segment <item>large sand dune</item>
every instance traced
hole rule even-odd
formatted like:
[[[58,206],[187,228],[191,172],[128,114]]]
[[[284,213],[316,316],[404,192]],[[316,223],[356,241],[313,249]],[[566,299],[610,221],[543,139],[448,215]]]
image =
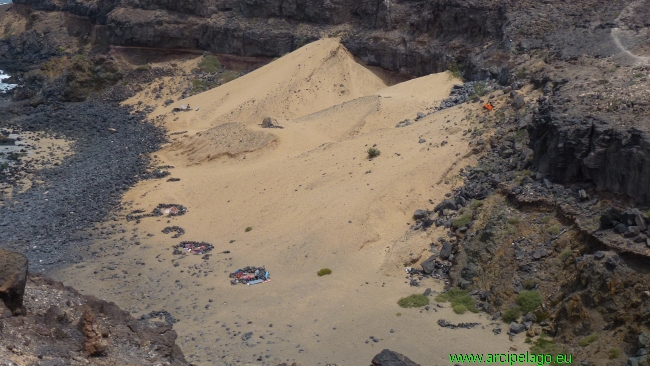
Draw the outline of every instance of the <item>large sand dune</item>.
[[[137,227],[156,236],[143,240],[144,246],[128,249],[120,258],[101,259],[84,269],[74,269],[76,279],[83,270],[89,273],[87,282],[73,285],[92,293],[108,292],[124,306],[141,313],[164,307],[182,319],[177,325],[185,353],[202,355],[199,364],[226,364],[263,364],[296,359],[304,365],[335,362],[345,365],[365,365],[382,348],[395,349],[424,365],[445,364],[449,352],[507,352],[511,344],[506,335],[494,336],[487,320],[477,315],[456,315],[447,308],[434,312],[399,308],[396,303],[400,297],[425,290],[410,288],[404,281],[403,265],[421,257],[443,232],[431,229],[428,233],[408,231],[414,209],[432,207],[452,186],[440,183],[470,161],[463,132],[471,126],[464,117],[468,109],[480,110],[478,104],[433,113],[404,128],[395,128],[395,123],[431,109],[447,96],[455,81],[447,72],[388,86],[385,77],[358,64],[336,39],[326,39],[311,44],[233,82],[183,101],[200,110],[171,114],[173,106],[159,108],[153,113],[163,118],[171,132],[189,130],[188,135],[157,154],[160,163],[177,167],[171,171],[181,182],[144,181],[124,197],[137,208],[149,210],[162,201],[188,205],[188,214],[170,220],[146,218]],[[183,239],[214,243],[216,255],[205,264],[198,256],[186,257],[174,268],[169,247],[179,242],[159,233],[168,225],[179,225],[187,231]],[[266,265],[272,276],[271,283],[250,287],[229,285],[228,272],[249,265]],[[143,276],[106,277],[100,282],[90,274],[109,260],[131,273],[142,272]],[[435,322],[442,317],[450,321],[480,321],[485,327],[472,330],[443,330]],[[262,129],[259,125],[267,115],[278,119],[285,129]],[[257,346],[245,346],[237,332],[253,331]],[[365,150],[375,145],[382,154],[370,161]],[[315,273],[324,266],[333,269],[333,275],[318,278]],[[443,284],[431,280],[423,284],[441,292]],[[371,335],[383,339],[378,343],[366,342]],[[148,271],[133,263],[146,260]]]

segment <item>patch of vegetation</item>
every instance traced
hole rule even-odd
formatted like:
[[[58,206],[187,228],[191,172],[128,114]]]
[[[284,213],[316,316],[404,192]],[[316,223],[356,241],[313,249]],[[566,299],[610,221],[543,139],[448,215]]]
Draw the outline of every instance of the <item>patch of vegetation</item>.
[[[373,158],[377,157],[381,154],[380,150],[373,147],[372,147],[367,150],[367,155],[368,153],[369,158]]]
[[[65,50],[61,47],[59,47],[56,49],[56,53],[61,54],[62,52],[63,54]]]
[[[468,309],[467,308],[466,306],[462,304],[458,304],[458,305],[453,306],[453,309],[456,314],[462,314],[466,313]]]
[[[396,316],[399,317],[403,314],[400,313],[396,313]]]
[[[397,302],[400,307],[406,308],[421,307],[425,306],[429,304],[429,298],[421,294],[415,294],[402,298]]]
[[[222,67],[222,65],[219,61],[217,57],[212,55],[205,55],[201,61],[198,65],[199,68],[204,72],[208,73],[212,73],[220,71]]]
[[[459,305],[464,305],[466,309],[474,313],[478,312],[473,297],[469,296],[468,291],[457,288],[453,288],[448,291],[439,295],[434,299],[438,302],[450,302],[453,308]]]
[[[551,220],[551,217],[549,216],[545,216],[539,221],[544,224],[548,224]]]
[[[452,63],[448,65],[448,70],[450,71],[453,78],[462,79],[460,80],[464,79],[462,77],[461,65],[455,62]]]
[[[75,54],[71,59],[71,61],[75,63],[82,62],[86,61],[87,60],[87,56],[84,54]]]
[[[205,82],[200,79],[196,78],[192,80],[192,88],[190,92],[191,96],[192,95],[198,94],[211,89],[219,85],[218,84],[218,83]]]
[[[645,74],[641,72],[637,73],[633,76],[636,78],[641,78],[645,76]]]
[[[609,359],[615,359],[620,357],[621,352],[620,348],[614,347],[609,349]]]
[[[560,232],[560,228],[556,225],[550,226],[547,230],[548,233],[554,236],[559,234]]]
[[[590,335],[581,339],[578,343],[581,347],[585,347],[594,342],[599,338],[599,335],[596,333],[594,333]]]
[[[565,249],[560,255],[560,257],[562,261],[566,261],[568,259],[572,256],[573,252],[571,249]]]
[[[520,306],[521,310],[525,313],[532,312],[536,310],[542,303],[542,297],[541,292],[537,291],[530,291],[526,290],[519,293],[516,300],[516,304]]]
[[[538,322],[541,322],[549,319],[550,317],[550,316],[549,312],[540,310],[535,312],[536,317]]]
[[[142,64],[144,65],[139,65],[136,69],[136,70],[141,71],[147,71],[151,70],[151,66],[148,64]]]
[[[254,228],[250,227],[247,227],[245,230],[245,232],[249,232]]]
[[[511,217],[513,218],[508,218],[507,223],[511,225],[515,225],[519,223],[519,218],[515,217]]]
[[[515,307],[510,308],[505,311],[502,316],[502,320],[507,323],[510,323],[514,321],[518,320],[521,315],[521,312],[519,307],[515,306]]]
[[[532,290],[537,284],[536,280],[535,280],[528,279],[523,281],[523,287],[527,290]]]
[[[467,213],[463,215],[452,220],[452,226],[457,229],[466,225],[471,221],[472,217],[472,213]]]
[[[556,360],[556,356],[561,353],[564,353],[564,350],[553,341],[547,338],[547,335],[543,333],[538,339],[533,342],[533,346],[531,346],[530,351],[531,354],[544,354],[542,355],[548,354],[552,355],[552,360]],[[551,365],[558,365],[555,363],[551,363]]]
[[[646,213],[646,216],[649,217],[650,217],[650,211],[649,209]]]
[[[479,81],[481,82],[476,82],[474,85],[474,94],[479,97],[482,97],[486,95],[487,93],[487,83],[484,81]]]
[[[324,269],[320,269],[317,273],[318,276],[321,277],[326,275],[330,275],[332,272],[332,270],[328,268],[322,268]]]
[[[528,74],[526,67],[524,67],[518,70],[516,75],[518,79],[522,80],[527,78]]]
[[[475,210],[483,206],[484,204],[484,202],[480,200],[472,200],[472,201],[470,204],[470,208],[473,210]]]
[[[8,168],[9,166],[9,164],[5,162],[5,163],[0,164],[0,171],[2,171]]]
[[[6,27],[4,34],[4,38],[6,39],[10,38],[13,34],[13,28],[11,27],[7,28]]]
[[[530,344],[532,343],[532,339],[530,337],[526,337],[524,343]]]
[[[224,73],[222,78],[221,79],[223,84],[227,83],[236,79],[240,76],[238,73],[231,71],[229,71]]]

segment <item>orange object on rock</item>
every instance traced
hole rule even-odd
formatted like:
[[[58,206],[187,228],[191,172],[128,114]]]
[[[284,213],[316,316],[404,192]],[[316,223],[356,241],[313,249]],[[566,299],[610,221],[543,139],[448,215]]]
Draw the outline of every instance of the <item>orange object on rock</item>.
[[[493,110],[493,106],[489,103],[486,103],[484,106],[484,108],[488,110],[488,111],[492,111]]]

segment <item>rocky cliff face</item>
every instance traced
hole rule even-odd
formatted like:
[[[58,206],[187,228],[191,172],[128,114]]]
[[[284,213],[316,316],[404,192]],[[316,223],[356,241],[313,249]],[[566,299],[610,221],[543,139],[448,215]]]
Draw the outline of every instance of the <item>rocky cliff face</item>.
[[[474,77],[503,76],[507,67],[506,58],[483,56],[483,50],[473,48],[489,39],[497,43],[491,48],[500,47],[507,19],[505,6],[485,1],[474,4],[453,0],[418,1],[356,0],[203,0],[199,1],[123,0],[74,1],[69,0],[18,0],[14,3],[27,5],[33,10],[60,11],[87,18],[97,26],[104,27],[112,45],[166,48],[186,48],[249,56],[276,57],[292,51],[307,43],[323,36],[340,35],[348,48],[368,64],[411,75],[422,75],[445,70],[452,61],[461,62]]]
[[[598,189],[629,196],[642,205],[650,202],[650,145],[645,132],[633,126],[625,129],[618,128],[603,116],[591,115],[568,115],[548,105],[542,111],[531,127],[532,146],[535,152],[535,163],[539,171],[546,175],[555,182],[568,183],[579,181],[592,181]]]

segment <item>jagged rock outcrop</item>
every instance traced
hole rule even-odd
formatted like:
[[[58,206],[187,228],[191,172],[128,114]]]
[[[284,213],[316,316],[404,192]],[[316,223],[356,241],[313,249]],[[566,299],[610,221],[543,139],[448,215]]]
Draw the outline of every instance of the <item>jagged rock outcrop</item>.
[[[554,182],[567,183],[586,181],[593,182],[599,190],[608,190],[614,193],[626,195],[641,204],[650,204],[650,142],[646,127],[650,121],[647,116],[629,116],[629,123],[620,123],[623,113],[614,116],[610,113],[592,113],[583,108],[568,108],[567,103],[562,100],[553,100],[543,104],[528,130],[530,135],[531,147],[534,151],[534,164],[536,169]]]
[[[419,366],[418,364],[412,361],[407,357],[399,353],[385,349],[378,354],[373,358],[372,362],[372,366]]]
[[[456,0],[438,0],[417,2],[373,0],[358,1],[354,0],[212,0],[190,1],[142,0],[100,0],[92,2],[41,0],[16,0],[16,4],[28,5],[33,10],[66,12],[89,20],[95,27],[90,33],[99,41],[107,39],[111,45],[162,48],[201,49],[219,53],[253,56],[276,57],[292,51],[323,36],[340,35],[346,47],[368,64],[411,75],[423,75],[446,70],[451,62],[462,64],[468,75],[476,78],[489,76],[505,78],[508,65],[503,56],[493,57],[477,47],[487,39],[499,42],[504,36],[504,27],[507,22],[505,5],[482,1],[471,4]],[[345,24],[344,28],[336,27]]]
[[[23,299],[25,286],[27,277],[28,265],[28,259],[22,254],[0,249],[0,299],[11,312],[16,315],[21,314],[25,315],[25,309],[23,305]]]

